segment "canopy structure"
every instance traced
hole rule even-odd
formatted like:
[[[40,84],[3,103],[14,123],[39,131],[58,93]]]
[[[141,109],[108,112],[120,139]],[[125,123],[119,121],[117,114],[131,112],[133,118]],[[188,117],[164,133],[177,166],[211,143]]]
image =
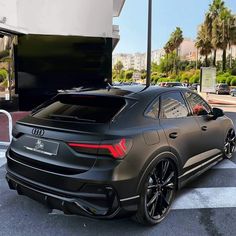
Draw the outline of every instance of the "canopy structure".
[[[121,15],[120,14],[124,5],[125,1],[126,0],[113,0],[113,17],[117,17]]]
[[[53,1],[49,0],[39,0],[35,1],[29,0],[0,0],[0,31],[10,32],[16,34],[28,34],[51,35],[64,35],[92,37],[113,37],[113,17],[119,17],[125,2],[125,0],[79,0],[57,0]]]
[[[0,0],[0,35],[18,35],[17,45],[14,46],[15,52],[11,54],[14,55],[15,67],[15,91],[19,96],[19,109],[24,110],[29,110],[55,95],[58,90],[62,90],[69,89],[73,87],[87,86],[91,87],[104,85],[105,81],[112,82],[112,51],[116,46],[120,39],[119,30],[119,26],[113,24],[113,18],[119,16],[126,0],[54,0]]]

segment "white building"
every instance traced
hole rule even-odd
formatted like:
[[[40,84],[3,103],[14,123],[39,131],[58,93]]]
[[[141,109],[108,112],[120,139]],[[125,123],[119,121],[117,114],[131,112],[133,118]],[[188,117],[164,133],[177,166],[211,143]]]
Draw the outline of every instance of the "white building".
[[[236,59],[236,46],[234,45],[235,46],[231,46],[231,48],[227,48],[226,54],[228,57],[231,53],[233,59]],[[222,61],[222,57],[223,51],[221,50],[217,50],[216,57],[216,61]],[[213,54],[212,52],[212,56],[213,58]]]
[[[152,51],[152,61],[158,65],[160,64],[161,58],[163,58],[165,54],[165,53],[164,49],[159,49]]]
[[[181,60],[195,61],[197,57],[197,48],[195,46],[195,41],[191,39],[187,38],[184,38],[184,39],[179,48],[179,55]]]

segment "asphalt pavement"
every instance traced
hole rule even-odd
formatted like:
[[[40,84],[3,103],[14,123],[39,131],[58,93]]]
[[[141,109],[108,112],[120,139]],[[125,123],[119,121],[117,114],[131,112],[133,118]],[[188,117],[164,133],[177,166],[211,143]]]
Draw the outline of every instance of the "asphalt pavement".
[[[209,235],[215,236],[226,235],[236,235],[236,152],[231,160],[225,160],[208,171],[179,191],[178,195],[174,203],[171,211],[165,220],[157,226],[151,227],[145,227],[136,223],[129,218],[110,220],[96,220],[79,216],[67,216],[58,211],[50,209],[24,196],[17,195],[15,191],[9,190],[5,179],[5,173],[4,162],[5,164],[4,150],[0,148],[0,236],[10,235],[35,236],[39,235],[43,236],[52,235],[113,235],[159,235],[163,236],[174,235],[182,236]],[[236,123],[236,107],[228,106],[219,106],[225,110],[227,115]]]

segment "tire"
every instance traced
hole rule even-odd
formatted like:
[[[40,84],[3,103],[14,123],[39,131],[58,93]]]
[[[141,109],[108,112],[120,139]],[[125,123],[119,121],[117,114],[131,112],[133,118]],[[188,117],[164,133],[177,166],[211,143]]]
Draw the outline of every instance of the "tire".
[[[138,210],[134,218],[137,222],[146,225],[155,225],[161,222],[165,218],[169,211],[172,203],[175,197],[177,188],[177,174],[176,167],[172,160],[164,158],[159,160],[155,166],[148,174],[145,180],[145,182],[142,188]]]
[[[236,142],[236,138],[235,131],[234,129],[230,129],[227,133],[224,143],[223,155],[225,159],[231,159],[233,155],[235,148]]]

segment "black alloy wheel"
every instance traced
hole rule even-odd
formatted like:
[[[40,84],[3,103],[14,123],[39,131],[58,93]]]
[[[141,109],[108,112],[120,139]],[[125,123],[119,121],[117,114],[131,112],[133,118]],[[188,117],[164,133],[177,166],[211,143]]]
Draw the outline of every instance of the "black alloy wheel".
[[[225,158],[229,158],[228,159],[232,158],[234,150],[235,150],[235,139],[236,139],[235,135],[235,131],[232,129],[230,129],[227,134],[224,145],[224,154]]]
[[[161,159],[157,164],[154,169],[150,172],[147,178],[142,192],[140,208],[136,215],[136,219],[139,223],[153,225],[162,221],[168,213],[170,209],[171,204],[175,196],[176,191],[177,187],[177,178],[176,169],[174,163],[169,159]]]

